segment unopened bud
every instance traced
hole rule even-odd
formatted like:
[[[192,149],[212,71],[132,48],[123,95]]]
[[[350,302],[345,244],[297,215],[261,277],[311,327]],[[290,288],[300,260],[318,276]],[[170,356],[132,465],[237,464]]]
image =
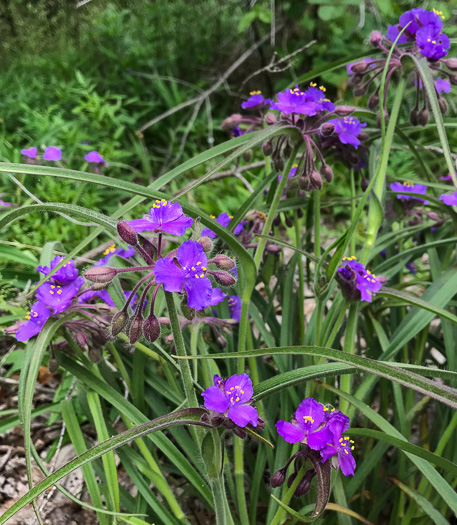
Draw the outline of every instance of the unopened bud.
[[[138,340],[141,336],[143,332],[143,319],[140,314],[139,316],[135,315],[130,325],[129,330],[129,341],[132,345],[133,344],[138,341]]]
[[[138,236],[141,242],[141,245],[143,249],[152,260],[156,257],[157,250],[153,243],[144,237],[140,235]]]
[[[418,117],[418,121],[419,125],[424,126],[425,126],[428,124],[429,120],[429,112],[427,108],[422,108],[419,112]]]
[[[438,100],[439,105],[441,113],[444,115],[447,111],[448,110],[448,106],[447,102],[443,97],[439,97]]]
[[[363,76],[359,74],[353,74],[350,78],[348,85],[352,87],[358,86],[362,81],[363,83]]]
[[[296,497],[300,497],[304,495],[309,492],[311,485],[312,480],[316,474],[315,470],[314,469],[312,470],[308,470],[300,481],[294,493],[295,498]]]
[[[128,317],[127,313],[122,310],[121,311],[114,315],[111,322],[111,332],[113,336],[117,336],[125,327],[126,326],[128,321]]]
[[[367,141],[369,139],[369,135],[367,133],[363,132],[359,134],[358,137],[361,142]]]
[[[266,156],[271,156],[271,155],[273,151],[273,144],[272,140],[271,140],[264,142],[262,146],[263,154]]]
[[[320,174],[325,178],[326,182],[330,183],[332,181],[333,177],[333,172],[330,166],[326,164],[325,164],[321,167],[320,172]]]
[[[211,251],[213,247],[213,242],[210,237],[204,236],[199,239],[198,242],[203,248],[204,250],[204,252],[211,252]]]
[[[143,325],[143,333],[146,339],[150,342],[154,342],[159,338],[161,329],[159,321],[156,316],[152,314],[145,321]]]
[[[312,189],[322,190],[322,179],[318,171],[314,169],[311,174],[310,176],[310,180]]]
[[[227,343],[226,339],[220,334],[217,337],[217,342],[220,348],[222,349],[226,347]]]
[[[325,137],[330,136],[334,133],[335,129],[335,125],[334,124],[330,122],[326,122],[321,126],[320,131],[321,135]]]
[[[224,270],[229,270],[233,269],[236,265],[235,261],[234,261],[229,257],[225,255],[221,254],[219,254],[210,261],[209,262],[216,265],[219,269]]]
[[[457,85],[457,75],[456,75],[452,74],[454,75],[449,75],[449,77],[448,77],[452,85]]]
[[[375,30],[376,31],[372,31],[372,32],[369,39],[371,44],[372,45],[376,47],[380,45],[383,39],[383,36],[379,31]]]
[[[418,121],[418,116],[419,110],[416,108],[412,110],[410,114],[410,121],[413,126],[417,126],[419,122]]]
[[[237,127],[243,120],[243,119],[242,115],[238,114],[234,114],[232,115],[226,119],[225,119],[221,125],[221,129],[226,130],[231,130]]]
[[[281,156],[280,155],[276,155],[278,156],[273,157],[273,164],[276,171],[279,172],[283,171],[284,167],[284,162]]]
[[[246,150],[243,154],[243,158],[245,162],[250,162],[252,158],[252,150]]]
[[[88,355],[91,361],[95,363],[99,362],[102,356],[102,349],[100,348],[91,347],[88,352]]]
[[[194,308],[190,308],[188,305],[188,299],[187,295],[184,295],[181,304],[181,311],[184,316],[187,320],[191,321],[195,318],[196,314],[196,310]]]
[[[212,275],[217,283],[221,285],[222,286],[228,287],[232,286],[236,283],[236,279],[231,275],[224,271],[209,271],[208,274]]]
[[[370,63],[364,60],[362,60],[352,64],[351,69],[353,73],[355,73],[359,74],[364,72],[368,67]]]
[[[92,268],[88,270],[84,273],[84,276],[87,280],[98,283],[108,283],[112,281],[117,273],[117,269],[105,266],[104,266],[102,267],[98,267]]]
[[[84,350],[82,351],[87,351],[89,347],[90,340],[88,336],[85,332],[77,332],[75,336],[76,341],[79,346]]]
[[[335,114],[341,117],[343,117],[351,115],[355,110],[355,108],[350,106],[344,105],[343,105],[335,108]]]
[[[275,255],[277,255],[280,251],[281,253],[282,248],[276,244],[267,244],[265,251],[266,251]]]
[[[245,439],[247,435],[245,430],[242,428],[235,426],[232,431],[233,431],[234,434],[242,439]]]
[[[302,208],[301,210],[300,208],[296,210],[297,217],[300,219],[303,218],[304,214],[302,210]]]
[[[309,177],[303,175],[299,178],[298,182],[300,189],[304,191],[309,191],[311,188]]]
[[[288,228],[290,228],[294,225],[294,221],[293,218],[287,215],[285,215],[285,223]]]
[[[273,220],[273,226],[278,227],[280,226],[281,222],[281,215],[279,214],[275,216]]]
[[[380,98],[378,92],[375,92],[369,97],[368,102],[368,107],[370,110],[374,110],[378,107]]]
[[[133,246],[137,245],[137,235],[134,229],[125,221],[121,221],[117,223],[117,230],[120,237],[128,244]]]
[[[367,92],[368,88],[368,84],[364,84],[354,88],[353,92],[354,96],[359,97],[364,96]]]
[[[288,478],[287,481],[287,485],[290,489],[290,487],[293,483],[295,480],[297,476],[297,472],[293,472]]]
[[[441,60],[446,66],[448,68],[451,70],[456,71],[457,69],[457,58],[448,58],[450,59]]]
[[[286,470],[287,469],[283,468],[278,470],[271,476],[270,483],[273,488],[276,488],[281,486],[284,484],[286,476]]]
[[[267,113],[265,117],[265,121],[267,125],[273,125],[277,123],[277,119],[275,114],[273,113]]]
[[[49,361],[48,365],[48,369],[51,374],[55,374],[58,371],[60,364],[57,358],[56,357],[52,357]]]

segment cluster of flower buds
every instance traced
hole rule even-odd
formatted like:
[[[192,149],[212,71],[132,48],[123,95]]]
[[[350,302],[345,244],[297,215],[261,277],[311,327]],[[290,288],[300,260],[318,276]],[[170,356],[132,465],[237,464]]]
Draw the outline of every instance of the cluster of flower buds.
[[[302,460],[308,458],[314,463],[319,459],[322,464],[330,460],[333,468],[340,468],[345,476],[354,475],[356,463],[352,453],[354,449],[354,441],[343,435],[349,428],[349,418],[341,412],[329,406],[325,406],[312,398],[306,398],[299,405],[290,422],[281,420],[276,423],[277,430],[287,443],[301,443],[301,449],[289,459],[285,466],[274,473],[271,478],[271,486],[276,487],[282,486],[287,480],[287,484],[290,488],[300,469]],[[314,466],[313,469],[307,470],[304,476],[296,488],[295,496],[302,496],[308,492],[313,478],[317,473]],[[288,467],[294,461],[294,472],[287,478]]]
[[[388,29],[386,36],[382,35],[379,31],[374,31],[370,37],[371,44],[388,54],[393,43],[399,35],[400,31],[404,30],[398,40],[390,61],[387,75],[385,92],[382,107],[385,107],[387,89],[393,73],[402,67],[401,60],[405,54],[418,54],[426,57],[431,72],[435,79],[435,86],[441,111],[445,113],[447,109],[447,101],[440,95],[450,92],[451,84],[457,85],[457,77],[454,73],[457,69],[457,59],[444,59],[450,47],[449,38],[442,31],[444,17],[442,12],[435,10],[429,11],[422,8],[415,8],[402,14],[397,25],[391,25]],[[377,77],[381,77],[387,58],[375,59],[367,58],[347,65],[347,70],[351,78],[349,84],[352,88],[355,96],[364,96]],[[413,74],[413,80],[416,87],[416,103],[410,115],[412,125],[426,125],[429,119],[428,100],[419,71],[415,70]],[[379,107],[379,96],[380,84],[369,98],[368,107],[373,110]],[[438,75],[442,75],[449,78],[443,78]],[[420,102],[422,97],[422,107]]]
[[[193,219],[185,215],[179,203],[172,203],[163,199],[155,201],[150,210],[143,218],[129,221],[120,221],[117,226],[119,236],[146,261],[146,266],[133,266],[126,268],[115,268],[107,266],[97,266],[85,272],[85,276],[88,280],[98,283],[108,284],[117,276],[126,272],[144,272],[145,276],[140,279],[133,289],[124,306],[112,319],[111,332],[114,337],[122,331],[126,331],[132,344],[136,342],[143,335],[148,341],[153,342],[161,335],[160,322],[154,312],[155,299],[161,284],[165,291],[182,294],[184,298],[181,309],[185,317],[189,320],[195,319],[195,313],[212,305],[214,290],[210,277],[222,287],[231,287],[237,282],[233,272],[236,266],[235,261],[220,253],[209,260],[207,254],[213,247],[212,237],[216,236],[209,229],[199,241],[189,240],[184,242],[175,250],[163,255],[163,233],[180,237],[193,225]],[[145,231],[156,233],[154,240],[150,240],[138,234]],[[130,307],[142,287],[142,293],[136,301],[136,309],[130,315]],[[149,315],[144,319],[148,294],[151,289]]]

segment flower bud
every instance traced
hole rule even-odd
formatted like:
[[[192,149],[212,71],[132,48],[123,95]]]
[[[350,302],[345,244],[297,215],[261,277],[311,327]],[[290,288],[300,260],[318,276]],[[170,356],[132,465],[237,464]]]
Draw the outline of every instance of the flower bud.
[[[294,493],[295,498],[296,497],[300,497],[306,494],[310,489],[312,480],[316,474],[316,472],[313,468],[313,470],[308,470],[305,474],[302,479],[299,483]]]
[[[353,91],[354,96],[359,97],[364,96],[367,92],[368,88],[368,84],[364,84],[354,88]]]
[[[368,67],[370,63],[364,60],[362,60],[352,64],[351,69],[353,73],[355,73],[359,74],[364,72]]]
[[[277,119],[275,114],[273,113],[267,113],[265,117],[265,123],[268,125],[273,125],[277,123]]]
[[[369,97],[368,102],[368,107],[370,110],[374,110],[378,107],[380,98],[378,92],[375,92]]]
[[[360,141],[363,142],[368,140],[369,139],[369,135],[367,133],[363,132],[358,135]]]
[[[371,44],[372,45],[376,47],[380,45],[383,39],[383,36],[379,31],[375,30],[376,31],[372,31],[372,32],[369,39]]]
[[[195,318],[196,314],[196,310],[188,306],[188,300],[187,295],[184,295],[181,304],[181,311],[184,316],[187,320],[191,321]]]
[[[275,216],[273,220],[273,226],[278,227],[280,226],[281,222],[281,215],[279,214]]]
[[[117,336],[124,329],[127,324],[128,320],[128,316],[126,312],[123,309],[113,316],[111,323],[111,332],[113,336]]]
[[[88,355],[91,361],[95,363],[99,362],[102,356],[102,350],[100,347],[94,348],[96,347],[91,347],[88,352]]]
[[[56,357],[52,357],[49,361],[48,365],[48,369],[51,374],[55,374],[58,371],[60,364],[57,358]]]
[[[271,476],[270,483],[273,488],[276,488],[281,486],[284,484],[286,476],[286,470],[288,469],[282,468],[278,470]]]
[[[320,131],[321,135],[325,137],[330,136],[334,133],[335,129],[335,125],[334,124],[330,122],[326,122],[321,126]]]
[[[199,239],[198,242],[203,248],[204,250],[204,252],[211,252],[211,251],[213,247],[213,242],[210,237],[204,236]]]
[[[217,339],[217,342],[220,348],[223,349],[226,347],[227,343],[226,339],[220,334],[219,334],[216,339]]]
[[[297,472],[293,472],[288,478],[287,481],[287,485],[290,489],[290,487],[293,483],[295,480],[297,476]]]
[[[310,175],[311,189],[316,189],[321,190],[322,188],[322,179],[318,171],[314,169]]]
[[[245,430],[239,427],[235,426],[233,429],[233,432],[234,434],[242,439],[245,439],[247,435]]]
[[[216,265],[219,269],[224,270],[229,270],[233,269],[236,265],[235,261],[234,261],[229,257],[225,255],[221,254],[219,254],[210,261],[209,262]]]
[[[281,252],[282,248],[276,244],[267,244],[266,248],[265,246],[265,251],[269,253],[276,255],[280,252]]]
[[[276,171],[279,172],[283,171],[284,167],[284,162],[281,156],[279,155],[274,157],[273,158],[273,164]]]
[[[296,210],[297,216],[299,219],[303,218],[304,214],[302,208],[301,210],[300,208]]]
[[[309,191],[311,188],[309,177],[303,175],[298,179],[299,188],[304,191]]]
[[[88,270],[84,273],[84,277],[90,281],[100,283],[108,283],[112,281],[117,273],[117,269],[105,266],[104,266],[102,267],[98,267],[92,268]]]
[[[285,215],[285,223],[288,228],[289,228],[293,227],[294,223],[294,221],[292,217]]]
[[[85,332],[79,331],[75,334],[75,338],[77,343],[83,350],[83,351],[87,351],[89,347],[90,340],[88,335]]]
[[[143,333],[146,339],[150,342],[154,342],[159,338],[161,330],[159,321],[157,317],[152,313],[145,321],[143,325]]]
[[[429,112],[427,108],[422,108],[419,112],[418,117],[418,121],[419,125],[424,126],[425,126],[428,124],[429,120]]]
[[[243,121],[243,119],[242,115],[238,114],[234,114],[232,115],[226,119],[225,119],[221,125],[221,129],[224,130],[231,130],[235,128]]]
[[[213,276],[216,282],[222,286],[228,287],[232,286],[236,283],[236,279],[231,275],[224,271],[208,271],[207,273]]]
[[[141,243],[142,248],[151,259],[154,260],[155,256],[156,256],[157,250],[153,243],[144,237],[140,235],[138,237]]]
[[[135,315],[132,320],[130,324],[129,331],[129,341],[132,345],[133,344],[138,341],[138,340],[141,336],[143,332],[143,319],[141,315]]]
[[[419,110],[416,108],[415,108],[411,111],[410,116],[410,121],[413,126],[417,126],[418,124],[418,116]]]
[[[246,150],[243,154],[243,158],[245,162],[250,162],[252,158],[252,150]]]
[[[451,58],[447,59],[440,61],[443,62],[446,66],[448,68],[451,70],[456,71],[457,69],[457,58]]]
[[[363,76],[359,74],[353,74],[350,78],[349,82],[348,83],[349,86],[354,87],[360,84],[363,80]]]
[[[262,146],[263,154],[266,156],[271,156],[271,155],[273,151],[273,144],[272,140],[270,140],[262,144]]]
[[[354,114],[355,109],[354,107],[345,105],[340,106],[336,107],[334,111],[337,116],[343,117],[351,115],[353,112]]]
[[[326,182],[330,183],[332,181],[333,177],[333,172],[330,166],[326,164],[322,165],[322,166],[320,170],[320,174],[325,178]]]
[[[128,244],[133,246],[137,245],[138,240],[137,239],[137,235],[134,229],[125,221],[121,221],[117,223],[117,230],[120,237]]]
[[[454,75],[449,75],[449,77],[448,77],[452,85],[457,85],[457,75],[456,75],[452,74]]]
[[[446,114],[447,110],[448,110],[448,106],[447,102],[443,97],[439,97],[438,100],[440,110],[443,115]]]

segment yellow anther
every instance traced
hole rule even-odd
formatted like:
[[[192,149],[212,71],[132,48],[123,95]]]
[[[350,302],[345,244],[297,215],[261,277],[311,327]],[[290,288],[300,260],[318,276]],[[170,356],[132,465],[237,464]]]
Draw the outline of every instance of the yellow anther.
[[[312,424],[314,423],[314,419],[310,416],[303,416],[303,418],[307,424],[308,423]]]
[[[50,293],[52,295],[55,293],[51,290]]]
[[[316,87],[317,85],[317,83],[311,82],[310,85],[312,87]]]
[[[230,390],[234,390],[234,387],[231,387]]]
[[[347,454],[349,454],[349,451],[346,449],[343,451]]]
[[[326,408],[324,405],[324,412],[327,412],[329,410],[327,406]]]
[[[159,200],[154,201],[159,204],[161,201]]]
[[[196,268],[193,266],[191,267],[192,271],[196,271]]]
[[[62,294],[62,290],[60,288],[57,292],[58,295]]]
[[[200,277],[197,275],[195,275],[195,278],[198,279]]]
[[[326,92],[326,88],[324,86],[320,86],[319,89],[324,92]]]
[[[55,287],[55,285],[51,285],[51,289],[54,289]]]
[[[250,93],[251,97],[253,95],[257,95],[261,94],[261,91],[259,90],[255,91],[251,91]]]
[[[350,440],[350,438],[348,437],[344,437],[345,440]]]
[[[351,450],[354,450],[356,448],[353,446],[352,445]]]
[[[233,216],[229,216],[230,219],[233,219]]]
[[[203,273],[199,276],[202,278],[206,277],[205,276]]]
[[[215,219],[216,217],[214,215],[210,215],[210,218]]]
[[[235,402],[237,402],[241,399],[239,397],[236,397]]]
[[[30,320],[31,318],[28,314],[27,316],[26,314],[25,319]]]
[[[235,386],[235,389],[239,389],[240,387],[239,386]]]
[[[196,264],[197,266],[201,264],[201,263],[199,260]]]
[[[342,442],[343,440],[342,436],[339,440],[339,442]]]
[[[239,391],[241,392],[239,393],[244,394],[244,391],[242,390]]]
[[[350,440],[350,443],[355,443],[355,441],[354,440]]]
[[[206,271],[207,268],[204,266],[200,267],[202,268],[202,270]]]
[[[30,312],[34,314],[33,315],[34,317],[38,317],[38,313],[36,312]]]
[[[230,400],[231,403],[233,403],[233,399],[235,398],[231,397]]]

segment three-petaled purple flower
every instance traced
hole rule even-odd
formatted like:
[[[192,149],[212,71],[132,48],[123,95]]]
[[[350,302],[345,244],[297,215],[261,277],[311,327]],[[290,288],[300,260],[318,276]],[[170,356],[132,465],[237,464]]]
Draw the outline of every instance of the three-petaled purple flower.
[[[335,126],[335,132],[338,136],[339,139],[342,144],[349,144],[353,146],[356,150],[361,143],[357,137],[362,133],[362,128],[366,126],[366,123],[362,123],[357,119],[356,119],[351,116],[340,118],[327,121]]]
[[[231,318],[235,321],[240,322],[241,316],[241,312],[242,306],[240,297],[237,295],[233,296],[229,296],[228,301],[229,310]]]
[[[399,182],[395,182],[390,185],[391,190],[395,192],[416,193],[425,195],[427,190],[427,186],[420,184],[415,184],[411,182],[407,182],[403,183]],[[428,205],[429,201],[413,196],[402,193],[397,195],[397,199],[407,199],[415,200],[419,202],[423,202],[423,203]]]
[[[73,260],[69,260],[60,268],[52,275],[52,279],[61,285],[75,280],[79,276],[78,271]],[[56,255],[51,262],[49,267],[45,266],[39,265],[36,269],[44,275],[48,275],[64,258],[64,257]]]
[[[440,196],[440,200],[445,204],[449,206],[457,206],[457,191],[455,191],[451,194],[444,194]]]
[[[351,452],[354,448],[349,437],[341,436],[349,427],[349,418],[342,413],[321,404],[313,398],[306,398],[300,404],[290,423],[281,419],[276,424],[278,433],[289,443],[301,443],[316,451],[320,451],[323,463],[336,456],[331,465],[335,468],[340,467],[345,476],[353,475],[356,464]]]
[[[177,236],[182,236],[191,225],[192,227],[193,219],[183,214],[182,206],[178,202],[174,203],[161,199],[163,200],[156,200],[149,212],[141,219],[132,220],[127,222],[136,232],[153,231],[157,233],[162,232]]]
[[[216,220],[217,223],[226,228],[232,220],[233,216],[229,216],[227,212],[222,212],[217,218],[212,215],[210,217]],[[201,235],[206,236],[212,238],[216,238],[217,234],[209,228],[203,228]],[[241,221],[235,228],[233,233],[236,235],[240,234],[243,228],[247,221]]]
[[[52,314],[52,311],[41,302],[37,301],[32,305],[31,309],[27,314],[25,318],[26,322],[22,324],[15,334],[17,340],[23,343],[40,332],[46,322]]]
[[[187,240],[177,249],[176,258],[167,257],[157,260],[154,267],[155,278],[157,283],[163,283],[165,290],[169,292],[177,292],[182,293],[183,289],[187,292],[188,300],[188,306],[197,310],[201,310],[207,307],[211,304],[212,294],[212,283],[206,275],[208,260],[203,248],[197,241]]]
[[[336,278],[342,289],[343,294],[348,300],[357,299],[371,303],[373,297],[381,288],[385,278],[378,278],[373,274],[361,263],[356,260],[355,256],[343,257],[344,266],[337,269]]]
[[[255,109],[260,108],[264,106],[270,102],[270,99],[265,99],[260,91],[252,91],[248,100],[241,103],[242,109]]]
[[[37,155],[37,147],[30,147],[32,148],[22,149],[21,152],[23,155],[32,159],[35,159]]]
[[[333,111],[334,107],[333,103],[325,97],[325,89],[322,85],[319,89],[315,83],[311,83],[309,88],[303,92],[297,86],[293,89],[289,89],[284,92],[278,93],[278,103],[270,102],[270,109],[278,110],[285,114],[289,114],[293,113],[310,116],[314,116],[321,110]]]
[[[206,389],[202,394],[204,401],[204,406],[208,409],[219,413],[227,417],[238,426],[243,428],[250,424],[256,428],[259,418],[257,409],[251,405],[253,393],[252,381],[246,373],[238,375],[234,375],[225,380],[216,374],[214,377],[214,385]]]
[[[109,260],[114,256],[118,256],[122,258],[127,258],[132,257],[135,253],[135,249],[132,247],[128,247],[127,249],[121,248],[116,248],[116,244],[111,244],[103,253],[104,257],[95,263],[94,267],[104,266],[107,265]]]
[[[53,146],[51,146],[46,148],[44,153],[43,155],[43,159],[49,161],[57,161],[61,160],[62,156],[62,152],[60,148]]]
[[[92,151],[85,155],[85,160],[89,163],[94,163],[98,164],[105,163],[105,161],[101,155],[98,151]]]
[[[450,93],[451,89],[451,84],[449,80],[447,79],[442,78],[438,77],[435,81],[435,87],[438,94],[445,93]]]
[[[74,297],[76,296],[80,289],[84,284],[84,279],[81,277],[77,277],[76,279],[64,285],[60,285],[52,282],[52,279],[42,284],[37,291],[36,296],[41,303],[47,306],[51,306],[54,314],[60,313],[66,310],[70,305]]]

